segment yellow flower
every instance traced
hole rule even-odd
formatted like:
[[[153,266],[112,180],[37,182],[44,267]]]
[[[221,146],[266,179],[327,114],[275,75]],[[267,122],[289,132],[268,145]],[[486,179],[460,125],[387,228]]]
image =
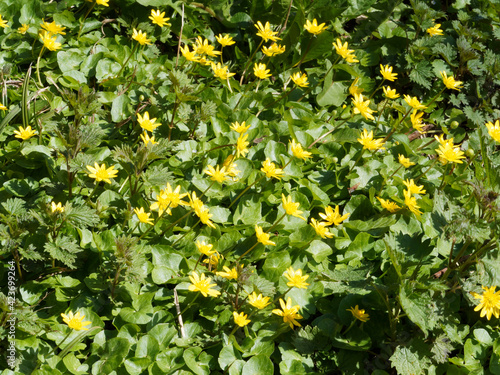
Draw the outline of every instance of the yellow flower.
[[[9,27],[8,25],[8,21],[3,19],[2,20],[2,16],[0,13],[0,26],[1,28],[5,28]]]
[[[270,70],[268,69],[266,69],[266,65],[262,63],[255,63],[253,68],[255,76],[261,79],[265,79],[271,76],[271,74],[268,74]]]
[[[94,178],[97,182],[104,181],[107,183],[111,184],[111,178],[115,178],[118,172],[118,171],[114,169],[114,165],[108,168],[107,169],[105,164],[103,163],[100,167],[96,161],[94,167],[87,165],[87,169],[91,172],[89,175],[90,178]]]
[[[190,202],[188,205],[196,211],[201,211],[204,207],[204,205],[202,201],[196,196],[196,192],[192,192],[192,193],[190,196],[188,193],[188,195]]]
[[[144,208],[142,206],[140,209],[136,208],[134,208],[134,211],[140,222],[143,223],[153,225],[153,221],[150,217],[151,214],[149,213],[144,212]]]
[[[299,203],[293,202],[291,196],[285,197],[284,193],[283,195],[282,193],[282,204],[286,214],[294,216],[300,218],[305,221],[307,220],[299,214],[304,213],[298,209],[299,207]]]
[[[156,196],[157,202],[155,202],[150,206],[150,210],[158,210],[160,216],[166,210],[167,214],[171,214],[171,208],[175,208],[181,205],[188,206],[189,204],[181,199],[189,193],[180,193],[181,186],[179,184],[173,191],[171,186],[168,182],[166,189],[162,189],[158,195]]]
[[[226,175],[231,176],[233,181],[237,181],[237,177],[240,172],[237,168],[237,167],[236,163],[233,163],[234,157],[235,156],[231,154],[224,161],[222,166],[226,168]]]
[[[233,317],[235,322],[238,326],[243,327],[249,324],[251,321],[247,319],[247,315],[242,312],[239,315],[235,310],[233,313]]]
[[[133,32],[132,39],[133,39],[139,42],[139,44],[144,45],[148,44],[149,45],[151,44],[151,40],[149,39],[147,39],[147,34],[139,30],[138,32],[134,27]]]
[[[484,291],[481,295],[472,291],[471,293],[475,299],[480,299],[479,304],[475,307],[474,311],[478,311],[481,310],[480,317],[486,316],[489,321],[493,314],[497,319],[500,317],[500,291],[495,292],[496,286],[487,287],[481,286]]]
[[[410,159],[405,157],[404,155],[398,154],[398,159],[400,164],[404,166],[405,168],[409,168],[410,166],[415,165],[415,163],[410,161]]]
[[[355,55],[353,54],[354,50],[349,50],[348,47],[348,41],[343,44],[341,43],[340,39],[337,38],[336,42],[332,43],[336,51],[336,53],[346,60],[347,62],[352,63],[359,62],[359,60],[357,60]]]
[[[236,144],[237,152],[237,157],[240,157],[240,155],[244,157],[249,152],[248,148],[247,148],[249,144],[250,143],[245,140],[248,138],[248,134],[245,135],[241,134],[237,140],[237,146]]]
[[[417,97],[411,97],[408,95],[404,95],[404,99],[407,104],[411,107],[416,110],[422,109],[426,109],[427,107],[420,103]]]
[[[329,206],[325,207],[325,213],[319,213],[319,215],[322,219],[326,221],[326,225],[330,225],[334,224],[336,226],[340,225],[340,224],[350,216],[350,212],[343,215],[340,215],[339,207],[337,204],[334,211],[333,208]]]
[[[293,81],[297,86],[302,87],[306,87],[310,84],[307,81],[307,76],[304,72],[301,76],[301,72],[297,72],[291,75],[292,82]]]
[[[416,199],[415,197],[411,195],[411,191],[405,189],[404,191],[404,195],[405,199],[404,202],[408,209],[416,215],[419,216],[422,212],[417,209],[421,207],[417,205]]]
[[[292,301],[290,297],[288,297],[286,305],[284,300],[280,298],[281,309],[272,309],[272,313],[283,317],[283,321],[289,325],[292,330],[294,326],[302,326],[295,320],[304,318],[298,313],[300,306],[298,305],[292,306]]]
[[[153,145],[159,143],[155,141],[155,137],[154,136],[150,137],[149,136],[145,131],[144,133],[140,135],[140,136],[146,146],[149,142],[150,143]]]
[[[214,51],[215,47],[209,44],[209,43],[208,39],[204,39],[200,36],[198,36],[195,42],[195,44],[193,48],[196,53],[200,55],[202,55],[206,54],[207,56],[216,57],[216,56],[221,54],[221,52],[219,51]]]
[[[367,119],[374,120],[374,116],[371,114],[377,112],[369,108],[370,100],[366,100],[365,102],[362,94],[355,94],[353,99],[352,100],[355,107],[353,111],[356,114],[361,113],[365,119]]]
[[[273,43],[270,47],[263,46],[262,48],[262,52],[269,57],[272,57],[276,55],[284,53],[286,48],[285,46],[278,45],[277,43]]]
[[[269,301],[270,297],[263,297],[263,295],[262,294],[256,295],[255,291],[248,295],[248,300],[251,305],[259,309],[263,309],[271,303]]]
[[[203,224],[207,225],[212,228],[215,228],[215,226],[211,220],[210,219],[213,215],[209,213],[209,209],[204,207],[202,210],[196,211],[195,212]]]
[[[57,36],[52,36],[52,34],[51,33],[46,31],[47,30],[41,30],[39,34],[43,43],[45,47],[51,51],[56,51],[61,48],[61,43],[56,42],[57,38]]]
[[[292,139],[290,144],[292,153],[293,155],[294,156],[300,159],[304,160],[313,156],[310,152],[303,150],[303,149],[300,143],[295,143],[295,139]]]
[[[216,169],[213,166],[209,165],[207,167],[208,169],[204,171],[204,173],[209,175],[210,176],[212,181],[216,181],[222,184],[224,182],[228,179],[225,167],[220,168],[217,164]]]
[[[301,288],[306,289],[309,284],[304,281],[307,280],[309,276],[307,275],[302,276],[302,271],[303,270],[299,269],[296,271],[290,266],[284,273],[285,279],[286,277],[289,281],[286,286]]]
[[[215,253],[207,258],[208,259],[203,260],[203,263],[209,264],[211,267],[216,268],[218,265],[220,259],[224,257],[217,252],[215,252]]]
[[[279,168],[276,168],[273,162],[272,163],[268,157],[262,164],[263,166],[261,169],[266,175],[267,178],[275,178],[279,180],[280,180],[282,175],[283,175],[283,170]]]
[[[148,111],[146,111],[143,117],[141,114],[137,113],[137,120],[142,129],[152,132],[153,132],[155,128],[161,126],[161,123],[156,123],[156,118],[150,119]]]
[[[213,246],[212,244],[206,244],[205,241],[197,241],[196,244],[196,246],[199,252],[207,256],[211,256],[213,254],[218,252],[216,250],[212,250]]]
[[[497,142],[500,142],[500,121],[498,120],[496,120],[494,124],[492,122],[488,122],[485,124],[488,129],[488,132],[491,137]]]
[[[27,140],[33,136],[37,134],[37,132],[36,131],[31,129],[31,126],[27,126],[26,128],[19,126],[18,130],[14,131],[15,137],[24,140],[22,141]]]
[[[210,284],[212,278],[206,278],[203,272],[199,277],[196,271],[192,271],[192,276],[188,276],[192,284],[188,287],[190,291],[197,291],[201,292],[204,297],[208,297],[206,296],[209,295],[213,297],[217,297],[221,293],[216,290],[211,288],[217,284]]]
[[[256,236],[258,241],[264,245],[270,245],[274,246],[276,245],[275,242],[269,240],[270,236],[268,233],[264,233],[262,227],[255,225]]]
[[[190,51],[190,49],[188,45],[184,46],[186,47],[181,47],[180,50],[182,54],[188,61],[192,61],[197,62],[200,60],[200,56],[196,56],[196,52],[194,51]]]
[[[372,151],[382,149],[384,149],[383,144],[384,146],[384,140],[382,139],[373,139],[373,131],[369,131],[371,132],[369,134],[366,129],[363,129],[363,133],[361,134],[361,138],[356,139],[362,144],[364,149],[368,149]]]
[[[407,180],[403,181],[404,184],[411,193],[412,194],[425,194],[426,192],[423,185],[416,185],[413,179],[409,179],[411,180],[405,179]]]
[[[392,73],[392,69],[394,68],[388,65],[382,66],[384,65],[380,64],[380,72],[385,80],[393,81],[397,79],[397,73]]]
[[[229,280],[238,278],[238,274],[237,269],[235,266],[233,269],[231,269],[225,265],[223,268],[226,272],[216,272],[216,275],[219,276],[229,279]]]
[[[232,73],[228,72],[228,67],[224,65],[224,66],[219,63],[216,64],[212,62],[211,65],[212,68],[215,76],[223,80],[225,80],[235,75],[235,73]]]
[[[463,87],[461,87],[463,83],[462,81],[455,81],[454,77],[452,76],[448,77],[445,71],[440,71],[441,77],[442,75],[443,82],[448,89],[453,89],[459,91]]]
[[[460,147],[453,144],[453,137],[449,140],[444,140],[443,136],[440,138],[436,136],[435,137],[441,144],[436,151],[442,164],[447,164],[448,162],[453,163],[460,163],[458,164],[464,163],[460,160],[465,158],[464,152],[460,150]],[[440,141],[443,140],[443,142]]]
[[[308,20],[306,20],[306,25],[305,23],[304,28],[310,33],[316,35],[318,35],[328,28],[329,27],[325,27],[325,23],[321,23],[320,25],[317,24],[317,20],[315,19],[314,18],[312,23]]]
[[[315,220],[317,219],[312,218],[311,221],[310,225],[314,228],[317,235],[324,239],[325,238],[332,238],[334,235],[330,232],[326,226],[329,225],[325,222],[319,222]]]
[[[22,24],[22,26],[18,28],[18,32],[24,35],[28,30],[30,26],[27,24]]]
[[[56,203],[52,201],[51,204],[51,209],[52,213],[58,212],[59,213],[65,212],[64,211],[65,208],[63,207],[61,202],[57,203],[57,206]]]
[[[64,35],[66,35],[67,34],[63,31],[67,28],[60,25],[57,25],[54,21],[50,23],[45,22],[47,21],[42,21],[44,22],[40,24],[42,28],[48,32],[53,35],[59,34]]]
[[[425,112],[422,112],[418,113],[416,109],[414,109],[410,117],[413,128],[419,132],[420,133],[424,133],[423,129],[424,125],[422,122],[422,117],[424,113]]]
[[[359,78],[360,77],[356,77],[354,81],[352,83],[349,88],[349,93],[353,96],[360,94],[365,90],[356,85],[358,84]]]
[[[229,46],[235,44],[235,42],[230,35],[227,34],[223,36],[220,33],[219,36],[216,36],[216,39],[220,45],[221,43],[222,47],[224,47]]]
[[[96,0],[96,4],[104,6],[109,7],[109,3],[108,5],[109,0]]]
[[[240,125],[239,122],[234,122],[230,128],[240,134],[242,134],[246,132],[251,126],[251,125],[246,126],[246,124],[244,120]]]
[[[388,86],[384,86],[383,89],[385,96],[390,99],[395,99],[399,97],[400,97],[400,95],[396,93],[396,89],[392,89]]]
[[[63,320],[68,326],[68,327],[78,331],[81,330],[88,330],[87,325],[91,324],[91,322],[89,321],[82,321],[85,317],[85,315],[80,315],[80,312],[77,312],[74,316],[71,310],[67,315],[63,313],[61,313]]]
[[[254,25],[258,30],[257,35],[264,39],[265,43],[269,40],[274,41],[280,40],[281,39],[275,35],[279,33],[277,32],[272,31],[270,27],[270,23],[266,21],[265,27],[259,20],[256,25],[255,23]]]
[[[387,210],[392,213],[393,213],[399,210],[401,207],[399,206],[394,202],[377,197],[377,198],[380,202],[383,208]]]
[[[431,27],[426,30],[427,34],[428,32],[430,36],[441,35],[443,35],[443,30],[440,29],[441,24],[433,24],[435,25]]]
[[[6,106],[0,103],[0,110],[3,110],[4,111],[8,109]]]
[[[163,28],[163,26],[167,25],[168,26],[172,26],[167,22],[171,19],[167,17],[163,17],[165,16],[165,12],[160,13],[160,10],[156,10],[156,11],[152,9],[151,12],[151,16],[149,16],[149,19],[153,22],[151,23],[156,24],[159,26]]]
[[[353,317],[363,322],[367,322],[369,319],[369,314],[366,314],[364,309],[359,309],[357,304],[354,308],[347,309],[347,311],[349,311],[352,313]]]

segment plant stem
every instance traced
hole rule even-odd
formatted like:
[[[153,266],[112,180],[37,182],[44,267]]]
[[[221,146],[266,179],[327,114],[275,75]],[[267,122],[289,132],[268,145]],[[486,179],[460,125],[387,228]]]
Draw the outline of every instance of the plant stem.
[[[240,85],[242,85],[244,79],[248,68],[251,63],[251,62],[255,55],[262,45],[263,44],[263,40],[262,38],[258,46],[254,51],[248,60],[248,61],[243,71],[240,81]]]
[[[115,77],[115,78],[119,76],[127,64],[130,59],[134,54],[136,52],[137,48],[139,45],[139,43],[136,43],[133,48],[130,55],[128,57],[125,62],[122,66],[120,70]]]
[[[45,45],[43,45],[41,50],[37,59],[37,62],[36,69],[38,81],[41,87],[43,85],[41,81],[39,70],[39,66],[40,60],[45,49]]]
[[[364,154],[365,148],[363,148],[359,156],[356,160],[354,164],[349,170],[347,174],[348,176],[360,160],[363,154]]]
[[[246,187],[231,203],[228,207],[228,209],[232,207],[238,200],[239,198],[256,184],[262,180],[265,176],[266,175],[264,175],[259,178],[260,179],[255,180],[252,184]]]
[[[85,15],[80,25],[79,31],[77,36],[77,40],[79,40],[84,23],[87,17],[92,10],[96,3],[97,2],[93,2],[89,9]]]

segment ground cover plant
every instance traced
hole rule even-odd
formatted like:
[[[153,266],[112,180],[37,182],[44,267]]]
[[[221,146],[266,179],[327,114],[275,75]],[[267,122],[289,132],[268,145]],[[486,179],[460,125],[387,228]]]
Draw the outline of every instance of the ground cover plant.
[[[416,1],[270,1],[66,0],[5,0],[0,3],[0,142],[1,338],[1,374],[483,374],[500,374],[499,208],[500,180],[500,2],[476,0],[440,3]]]

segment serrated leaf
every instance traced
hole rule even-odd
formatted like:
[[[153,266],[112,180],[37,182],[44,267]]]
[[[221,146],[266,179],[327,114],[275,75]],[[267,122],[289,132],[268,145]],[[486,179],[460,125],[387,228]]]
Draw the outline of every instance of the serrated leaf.
[[[390,358],[391,363],[399,375],[412,375],[427,374],[428,367],[431,363],[427,353],[423,350],[415,345],[411,345],[407,347],[398,346]]]
[[[68,237],[64,236],[65,237],[58,237],[55,242],[50,242],[46,243],[44,247],[45,251],[49,253],[53,259],[61,262],[70,268],[75,268],[74,264],[76,260],[76,254],[83,251],[75,241]]]
[[[409,76],[411,81],[416,83],[428,89],[431,87],[431,79],[433,76],[431,65],[428,61],[420,61],[410,73]]]

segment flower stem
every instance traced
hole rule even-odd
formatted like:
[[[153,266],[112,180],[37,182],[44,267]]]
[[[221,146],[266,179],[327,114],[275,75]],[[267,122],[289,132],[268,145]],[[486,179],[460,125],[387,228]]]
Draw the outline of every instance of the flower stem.
[[[258,179],[256,180],[250,185],[245,188],[231,203],[228,207],[228,209],[232,207],[244,193],[245,193],[255,185],[262,180],[265,176],[266,175],[262,176]]]
[[[348,176],[360,160],[363,154],[364,154],[365,148],[363,148],[359,156],[356,160],[354,164],[349,170],[347,174]]]
[[[79,31],[77,36],[77,40],[79,40],[84,23],[89,14],[92,10],[96,3],[97,2],[93,2],[89,9],[85,15],[80,25]]]
[[[119,76],[121,76],[120,75],[130,59],[134,54],[136,52],[137,48],[139,45],[139,43],[136,43],[134,46],[133,50],[132,50],[130,55],[128,57],[125,62],[122,66],[120,70],[115,77],[115,78]]]
[[[245,67],[240,80],[240,85],[242,85],[248,68],[252,60],[262,45],[263,44],[263,40],[261,40],[258,46],[254,51],[248,60],[248,61]]]
[[[40,60],[42,56],[45,49],[45,45],[43,45],[38,57],[37,61],[36,70],[39,84],[41,85],[39,86],[43,86],[42,82],[41,81],[39,70],[39,66]]]

